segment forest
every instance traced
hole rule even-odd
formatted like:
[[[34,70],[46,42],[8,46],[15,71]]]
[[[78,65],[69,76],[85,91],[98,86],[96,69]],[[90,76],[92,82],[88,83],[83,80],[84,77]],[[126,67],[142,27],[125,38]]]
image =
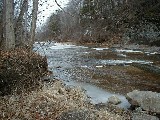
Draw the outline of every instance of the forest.
[[[106,42],[111,44],[118,43],[124,44],[131,43],[157,45],[159,46],[160,42],[159,43],[160,35],[160,4],[159,0],[99,0],[70,0],[65,8],[61,8],[57,10],[48,18],[46,23],[44,23],[37,35],[39,39],[39,35],[41,39],[40,41],[44,41],[48,39],[53,39],[59,41],[67,41],[82,42],[80,43],[87,42],[92,42],[99,43]],[[18,46],[24,44],[30,44],[25,41],[33,41],[35,35],[33,35],[35,30],[35,22],[37,18],[31,16],[37,16],[35,11],[38,11],[38,3],[36,3],[32,6],[30,1],[26,0],[27,1],[15,1],[13,7],[10,11],[13,15],[7,17],[12,17],[11,21],[11,26],[14,26],[10,30],[14,31],[11,36],[16,39],[9,41]],[[4,26],[2,18],[3,2],[0,2],[1,8],[0,13],[1,17],[0,21],[1,27],[1,40],[0,38],[1,47],[4,42],[3,38],[5,38],[5,34],[3,34],[2,29],[6,30],[1,26]],[[31,10],[33,6],[36,9]],[[30,40],[26,39],[30,38]]]
[[[143,44],[154,45],[160,45],[160,1],[158,0],[70,0],[68,4],[64,9],[60,9],[53,13],[47,21],[43,28],[41,35],[45,37],[50,37],[55,40],[59,40],[64,41],[69,40],[79,42],[92,42],[99,43],[106,42],[111,44],[118,43],[124,44],[131,43]]]

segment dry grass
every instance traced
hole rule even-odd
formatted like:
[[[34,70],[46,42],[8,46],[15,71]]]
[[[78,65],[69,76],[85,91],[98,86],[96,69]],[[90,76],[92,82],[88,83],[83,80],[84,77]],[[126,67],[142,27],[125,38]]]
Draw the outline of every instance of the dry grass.
[[[5,120],[52,120],[59,119],[64,120],[64,113],[71,111],[85,110],[89,111],[89,117],[84,119],[88,120],[122,120],[126,119],[122,116],[107,112],[106,110],[96,110],[93,106],[89,101],[88,97],[82,89],[78,87],[71,87],[73,88],[64,85],[61,81],[55,80],[51,83],[45,83],[41,89],[37,91],[34,91],[28,94],[23,93],[20,95],[5,96],[0,98],[0,119]],[[82,118],[76,118],[79,120]]]

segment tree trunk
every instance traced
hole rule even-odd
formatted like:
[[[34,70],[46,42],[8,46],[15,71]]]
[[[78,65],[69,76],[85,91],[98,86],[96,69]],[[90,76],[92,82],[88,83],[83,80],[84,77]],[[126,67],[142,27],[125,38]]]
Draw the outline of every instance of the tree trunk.
[[[12,49],[15,48],[15,36],[14,31],[13,18],[14,14],[13,7],[13,0],[3,0],[3,7],[4,5],[3,10],[3,35],[2,48],[6,50]]]
[[[28,0],[23,0],[22,3],[20,11],[20,13],[16,22],[15,31],[16,42],[16,46],[22,46],[24,43],[24,35],[23,37],[24,33],[23,20],[24,14],[26,11],[28,4]]]
[[[27,31],[28,23],[28,3],[25,10],[24,23],[24,44],[27,44],[28,40],[27,36],[28,30]]]
[[[35,40],[35,36],[36,22],[37,18],[38,4],[38,0],[33,0],[33,6],[32,15],[31,28],[30,32],[31,36],[30,41],[30,47],[32,48]]]

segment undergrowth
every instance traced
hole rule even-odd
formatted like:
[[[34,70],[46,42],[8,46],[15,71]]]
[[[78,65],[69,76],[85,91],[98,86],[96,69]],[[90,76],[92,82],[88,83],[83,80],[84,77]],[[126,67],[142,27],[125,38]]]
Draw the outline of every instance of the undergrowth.
[[[74,119],[81,120],[123,120],[126,118],[125,117],[108,112],[107,111],[102,109],[100,110],[95,109],[93,105],[90,103],[89,99],[85,93],[81,88],[77,87],[69,87],[64,85],[61,81],[55,80],[53,81],[55,82],[48,83],[44,83],[42,88],[38,91],[34,91],[28,94],[24,93],[20,95],[16,95],[1,97],[0,100],[0,112],[1,110],[0,117],[4,120],[9,120],[7,119],[16,120],[57,120],[55,119],[64,120],[70,120]],[[84,115],[80,115],[76,116],[76,114],[80,114],[78,113],[83,111],[89,111],[87,112],[81,113]],[[74,111],[73,113],[68,115],[69,114],[66,114],[71,112],[69,111]]]
[[[0,51],[0,95],[6,95],[14,93],[18,93],[19,94],[23,91],[31,91],[39,86],[39,80],[40,80],[42,76],[46,75],[48,72],[47,67],[48,67],[46,58],[39,55],[26,49],[20,48],[16,48],[18,49],[7,51]]]

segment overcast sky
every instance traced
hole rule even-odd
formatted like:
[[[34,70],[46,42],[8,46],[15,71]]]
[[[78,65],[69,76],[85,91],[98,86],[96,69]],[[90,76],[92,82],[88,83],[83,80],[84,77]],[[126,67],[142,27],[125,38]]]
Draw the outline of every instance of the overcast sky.
[[[44,23],[45,23],[48,17],[54,12],[56,11],[54,10],[60,9],[55,2],[55,0],[39,0],[39,8],[38,21],[38,25],[42,26],[40,25]],[[57,0],[57,1],[59,5],[60,3],[61,7],[65,7],[68,2],[68,0]]]

